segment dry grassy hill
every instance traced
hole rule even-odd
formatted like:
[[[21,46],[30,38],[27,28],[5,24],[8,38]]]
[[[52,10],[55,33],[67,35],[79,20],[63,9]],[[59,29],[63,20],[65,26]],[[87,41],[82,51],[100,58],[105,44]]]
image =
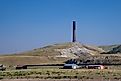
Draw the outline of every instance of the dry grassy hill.
[[[102,50],[102,49],[95,46],[93,46],[81,44],[77,42],[73,43],[69,42],[69,43],[56,44],[47,46],[42,48],[33,49],[32,51],[25,52],[17,54],[7,55],[0,56],[0,62],[1,64],[10,65],[26,64],[34,64],[49,63],[62,63],[69,59],[73,58],[77,58],[85,56],[98,55],[102,52],[104,52],[104,50]]]

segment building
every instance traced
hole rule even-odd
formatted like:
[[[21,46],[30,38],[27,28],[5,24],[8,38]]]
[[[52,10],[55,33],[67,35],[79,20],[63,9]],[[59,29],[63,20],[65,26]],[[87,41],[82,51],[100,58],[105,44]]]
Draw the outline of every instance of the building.
[[[104,69],[104,66],[102,65],[87,65],[86,68],[91,69]]]

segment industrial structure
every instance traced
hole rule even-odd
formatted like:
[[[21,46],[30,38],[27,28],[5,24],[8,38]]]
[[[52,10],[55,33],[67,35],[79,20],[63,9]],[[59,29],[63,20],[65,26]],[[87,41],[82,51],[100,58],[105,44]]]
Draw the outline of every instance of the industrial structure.
[[[72,42],[76,42],[76,21],[73,21],[73,33]]]

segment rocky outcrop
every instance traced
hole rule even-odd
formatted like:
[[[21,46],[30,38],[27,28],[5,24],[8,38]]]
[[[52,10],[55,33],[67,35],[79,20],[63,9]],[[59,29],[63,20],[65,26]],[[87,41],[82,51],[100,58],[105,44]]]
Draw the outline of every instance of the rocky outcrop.
[[[95,46],[82,44],[78,42],[73,42],[75,43],[71,42],[67,42],[69,43],[65,43],[50,45],[42,48],[38,48],[28,52],[21,54],[18,55],[28,55],[35,56],[39,56],[43,57],[41,56],[48,57],[55,57],[53,58],[58,57],[73,58],[76,58],[86,56],[97,55],[103,52],[105,50],[102,50],[102,49]]]
[[[73,43],[72,42],[72,46],[68,48],[62,49],[55,49],[55,51],[60,52],[60,55],[56,56],[57,57],[73,57],[74,58],[84,56],[95,55],[100,53],[104,51],[103,49],[102,51],[102,49],[95,46],[84,45],[77,42]]]

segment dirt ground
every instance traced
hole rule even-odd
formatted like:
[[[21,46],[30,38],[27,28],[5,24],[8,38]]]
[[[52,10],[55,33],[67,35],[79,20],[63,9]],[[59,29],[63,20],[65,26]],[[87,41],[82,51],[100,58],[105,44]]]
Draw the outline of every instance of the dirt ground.
[[[100,79],[86,79],[88,80],[82,79],[81,80],[75,79],[59,79],[61,80],[57,79],[56,80],[52,79],[54,80],[50,79],[42,79],[44,80],[40,79],[2,79],[4,80],[0,80],[1,81],[121,81],[121,79],[118,80],[114,79],[106,79],[108,80]]]

